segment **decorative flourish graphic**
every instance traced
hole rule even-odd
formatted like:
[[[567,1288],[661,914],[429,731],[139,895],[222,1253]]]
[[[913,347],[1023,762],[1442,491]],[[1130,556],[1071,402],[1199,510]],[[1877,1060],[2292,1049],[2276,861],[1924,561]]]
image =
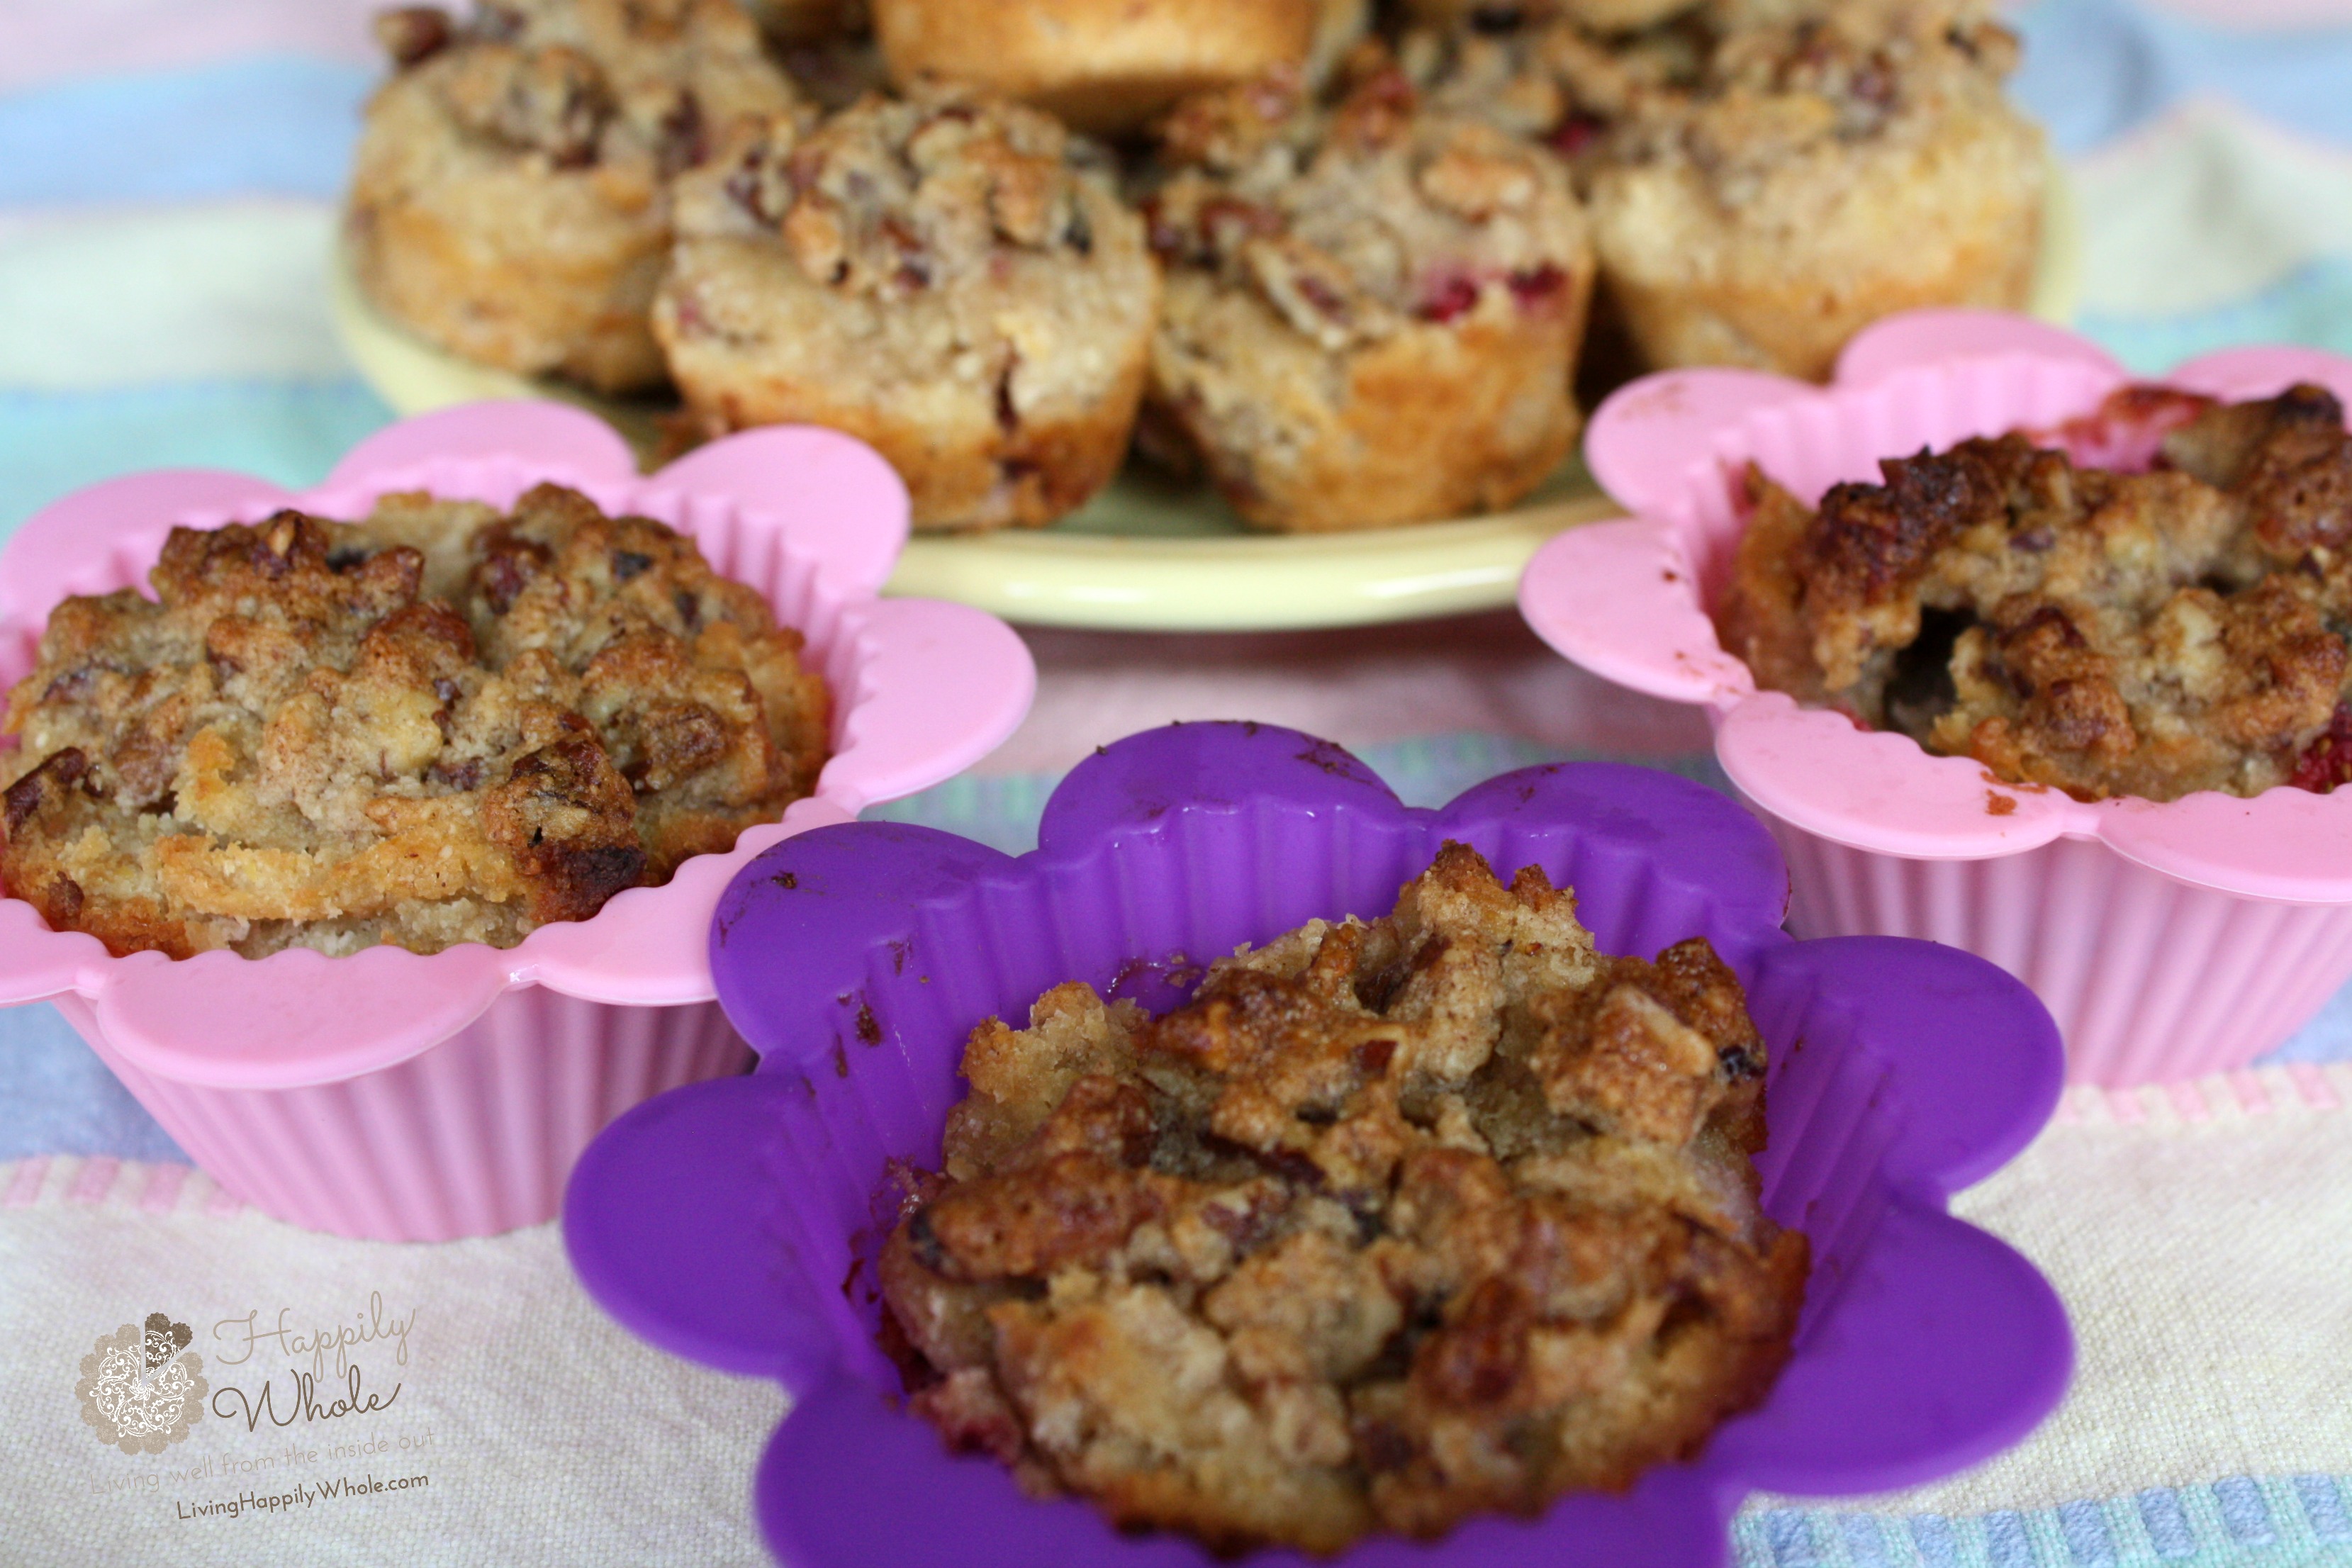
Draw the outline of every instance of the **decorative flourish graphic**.
[[[207,1386],[199,1356],[187,1349],[194,1336],[190,1327],[160,1311],[148,1314],[142,1326],[125,1323],[114,1334],[99,1338],[91,1353],[82,1359],[76,1390],[84,1420],[95,1428],[100,1440],[127,1453],[158,1454],[188,1436],[190,1425],[202,1416]]]

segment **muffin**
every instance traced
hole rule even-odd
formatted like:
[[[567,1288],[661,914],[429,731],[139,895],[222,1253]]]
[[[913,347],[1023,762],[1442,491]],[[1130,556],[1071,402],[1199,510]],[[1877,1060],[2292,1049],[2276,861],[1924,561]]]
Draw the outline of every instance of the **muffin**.
[[[1751,472],[1752,514],[1717,620],[1726,647],[1748,662],[1759,684],[1912,736],[1931,752],[1973,757],[2002,782],[2055,787],[2085,801],[2125,795],[2166,802],[2204,789],[2249,797],[2284,784],[2325,792],[2352,777],[2352,713],[2346,627],[2352,623],[2352,445],[2339,401],[2319,386],[2298,385],[2273,399],[2223,405],[2183,393],[2129,387],[2084,426],[2038,437],[2019,432],[1883,463],[1884,483],[1836,485],[1813,510]],[[2156,468],[2129,473],[2076,464],[2064,449],[2117,428],[2165,431]]]
[[[814,787],[829,733],[827,691],[757,593],[715,575],[690,541],[647,518],[606,516],[579,492],[541,484],[503,513],[482,503],[394,493],[355,525],[283,511],[259,523],[172,531],[151,577],[156,600],[130,590],[64,601],[50,616],[35,668],[10,693],[0,883],[58,928],[96,935],[112,952],[234,951],[253,958],[294,946],[339,954],[383,942],[429,953],[463,942],[509,947],[541,923],[588,918],[620,889],[663,883],[687,857],[721,849]]]
[[[1433,110],[1483,121],[1509,134],[1541,142],[1568,161],[1580,188],[1588,188],[1606,149],[1606,132],[1643,105],[1670,92],[1689,68],[1689,49],[1678,32],[1664,30],[1622,37],[1604,36],[1570,20],[1516,10],[1476,13],[1465,26],[1410,28],[1396,42],[1397,62]]]
[[[1369,69],[1331,110],[1305,102],[1294,74],[1188,101],[1164,127],[1160,154],[1175,171],[1146,201],[1152,243],[1168,268],[1166,309],[1152,348],[1150,397],[1154,426],[1182,437],[1240,515],[1259,528],[1313,531],[1408,523],[1506,506],[1537,487],[1570,452],[1580,423],[1569,387],[1595,269],[1586,219],[1558,162],[1486,124],[1427,110],[1398,68]]]
[[[1642,85],[1614,121],[1587,188],[1608,306],[1649,365],[1736,363],[1821,380],[1848,338],[1874,319],[1923,305],[2021,308],[2029,297],[2038,241],[2045,164],[2041,132],[2004,100],[2001,82],[2016,63],[2015,37],[1998,25],[1945,3],[1846,0],[1796,19],[1734,16],[1716,28],[1680,19],[1656,36],[1615,47],[1637,79],[1662,66],[1670,75],[1663,91]]]
[[[1702,938],[1670,947],[1653,963],[1597,953],[1568,893],[1531,867],[1503,886],[1477,853],[1449,843],[1381,921],[1307,926],[1212,965],[1192,1003],[1157,1020],[1075,984],[1046,993],[1020,1031],[992,1020],[973,1032],[961,1061],[971,1092],[950,1114],[940,1173],[915,1173],[878,1268],[887,1332],[921,1413],[953,1447],[992,1453],[1035,1495],[1086,1495],[1124,1530],[1182,1529],[1222,1553],[1276,1544],[1330,1553],[1374,1530],[1435,1537],[1479,1511],[1532,1514],[1570,1489],[1626,1490],[1648,1467],[1695,1455],[1720,1420],[1759,1401],[1787,1357],[1809,1267],[1806,1239],[1762,1215],[1752,1155],[1764,1145],[1763,1049],[1737,979]]]
[[[845,430],[877,448],[908,485],[916,526],[929,529],[1044,525],[1084,502],[1117,473],[1135,418],[1160,289],[1139,217],[1121,204],[1087,148],[1041,112],[958,89],[922,87],[905,101],[869,98],[811,127],[786,116],[748,129],[709,167],[680,179],[676,198],[680,243],[654,307],[653,325],[692,416],[712,435],[766,423],[809,422]]]
[[[1365,0],[873,0],[877,34],[894,79],[903,86],[927,77],[973,83],[1051,111],[1082,132],[1108,133],[1137,130],[1186,94],[1246,81],[1276,68],[1301,68],[1312,55],[1328,59],[1364,26]]]
[[[736,116],[782,113],[797,101],[792,84],[764,56],[756,26],[730,0],[519,0],[483,7],[463,26],[435,7],[407,7],[381,15],[377,31],[398,68],[368,106],[345,222],[358,281],[378,309],[418,335],[466,358],[526,375],[560,374],[604,394],[657,386],[667,374],[646,317],[671,245],[665,180],[699,163]]]

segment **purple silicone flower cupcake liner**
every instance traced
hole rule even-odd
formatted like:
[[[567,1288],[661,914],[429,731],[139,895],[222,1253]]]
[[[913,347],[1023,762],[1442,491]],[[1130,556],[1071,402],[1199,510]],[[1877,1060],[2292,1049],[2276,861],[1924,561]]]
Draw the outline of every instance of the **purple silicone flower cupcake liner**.
[[[822,828],[781,844],[749,865],[720,900],[710,949],[722,1005],[761,1058],[757,1074],[668,1093],[621,1119],[583,1156],[566,1198],[566,1237],[581,1279],[613,1316],[656,1344],[719,1368],[779,1379],[796,1398],[759,1467],[754,1500],[772,1547],[792,1564],[1202,1563],[1208,1554],[1182,1538],[1121,1536],[1083,1500],[1032,1501],[993,1459],[950,1455],[930,1429],[896,1406],[897,1373],[878,1350],[870,1262],[891,1217],[883,1194],[890,1161],[935,1164],[965,1036],[990,1015],[1019,1019],[1040,992],[1074,977],[1162,1010],[1209,959],[1318,917],[1379,916],[1447,838],[1470,843],[1505,874],[1531,862],[1570,887],[1603,951],[1646,954],[1704,934],[1738,972],[1770,1049],[1770,1149],[1759,1160],[1768,1212],[1809,1234],[1816,1263],[1791,1362],[1762,1405],[1724,1425],[1696,1461],[1655,1468],[1626,1497],[1567,1497],[1538,1520],[1480,1519],[1433,1545],[1375,1538],[1344,1554],[1349,1564],[1548,1562],[1628,1568],[1698,1568],[1725,1561],[1728,1517],[1750,1489],[1836,1496],[1919,1482],[1980,1459],[2023,1436],[2061,1397],[2073,1355],[2064,1312],[2046,1280],[2004,1244],[1946,1215],[1946,1195],[1995,1170],[2030,1140],[2054,1107],[2063,1070],[2056,1028],[2026,988],[1981,960],[1928,943],[1881,937],[1794,942],[1780,931],[1787,877],[1768,834],[1724,797],[1672,775],[1612,764],[1566,764],[1507,773],[1433,811],[1407,808],[1352,755],[1299,732],[1251,724],[1195,724],[1149,731],[1105,750],[1073,773],[1046,806],[1037,852],[1015,858],[940,832],[880,822]]]

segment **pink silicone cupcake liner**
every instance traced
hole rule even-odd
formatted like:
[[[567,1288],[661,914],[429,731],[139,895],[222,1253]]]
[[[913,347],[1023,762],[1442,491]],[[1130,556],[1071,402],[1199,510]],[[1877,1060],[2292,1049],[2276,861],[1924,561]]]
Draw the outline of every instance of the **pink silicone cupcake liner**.
[[[2057,1296],[2015,1251],[1945,1213],[1945,1195],[1991,1173],[2031,1139],[2055,1105],[2063,1069],[2055,1027],[2028,991],[1989,963],[1947,948],[1875,937],[1798,943],[1780,931],[1787,879],[1768,835],[1724,796],[1666,773],[1606,763],[1565,764],[1504,774],[1436,810],[1408,809],[1347,752],[1273,726],[1192,723],[1130,737],[1082,763],[1052,796],[1035,852],[1016,859],[945,833],[882,822],[824,828],[774,847],[744,869],[720,902],[711,948],[721,1003],[762,1059],[754,1075],[686,1088],[623,1116],[583,1156],[565,1203],[565,1237],[583,1283],[614,1317],[658,1345],[724,1370],[779,1379],[795,1401],[757,1470],[753,1503],[776,1554],[797,1568],[1205,1564],[1209,1554],[1182,1537],[1122,1537],[1083,1500],[1033,1501],[992,1458],[950,1454],[933,1431],[896,1405],[897,1373],[879,1351],[871,1261],[895,1216],[884,1189],[892,1161],[936,1166],[965,1037],[986,1016],[1020,1017],[1041,990],[1074,977],[1159,1011],[1179,1001],[1194,962],[1321,917],[1381,914],[1446,838],[1471,843],[1501,869],[1538,863],[1566,887],[1605,951],[1644,952],[1703,933],[1738,971],[1769,1047],[1769,1148],[1758,1161],[1767,1211],[1811,1237],[1816,1262],[1790,1363],[1761,1406],[1724,1425],[1695,1461],[1655,1468],[1628,1495],[1565,1498],[1538,1520],[1481,1518],[1435,1545],[1373,1538],[1339,1559],[1349,1565],[1554,1563],[1598,1568],[1719,1568],[1730,1517],[1749,1489],[1833,1496],[1916,1483],[1981,1459],[2025,1436],[2063,1393],[2073,1343]]]
[[[646,478],[604,424],[562,405],[511,402],[444,411],[388,427],[348,454],[321,488],[295,496],[248,476],[206,471],[158,472],[96,486],[49,506],[0,550],[0,681],[14,683],[31,668],[47,611],[65,596],[143,586],[170,528],[257,520],[284,506],[349,520],[390,491],[419,489],[505,505],[542,479],[574,485],[608,510],[645,514],[691,534],[715,570],[762,591],[782,621],[800,629],[834,696],[833,753],[813,795],[721,853],[689,859],[666,887],[625,890],[589,921],[542,926],[510,951],[467,943],[426,958],[387,945],[338,958],[292,950],[257,961],[221,952],[176,962],[151,952],[114,959],[94,937],[49,930],[29,903],[0,899],[0,1005],[52,1000],[184,1149],[226,1188],[267,1213],[310,1228],[381,1239],[436,1239],[491,1233],[551,1218],[578,1152],[613,1117],[666,1088],[741,1069],[749,1054],[715,1004],[706,934],[718,895],[737,869],[776,841],[947,778],[994,749],[1025,715],[1035,677],[1026,648],[1001,621],[959,605],[876,598],[908,534],[904,488],[875,453],[824,429],[767,428],[719,441]]]
[[[1559,535],[1529,563],[1519,601],[1529,625],[1569,658],[1622,685],[1708,710],[1722,767],[1779,838],[1795,879],[1791,926],[1801,934],[1881,933],[1928,938],[1986,956],[2032,985],[2060,1021],[2074,1079],[2112,1086],[2177,1080],[2240,1067],[2284,1041],[2352,974],[2352,793],[2277,788],[2252,800],[2207,792],[2161,805],[2128,798],[2086,805],[2056,791],[2005,785],[1970,759],[1931,756],[1905,735],[1861,731],[1845,718],[1757,688],[1749,669],[1720,646],[1707,612],[1727,576],[1742,526],[1738,479],[1748,461],[1808,502],[1839,481],[1876,479],[1878,459],[2020,428],[2053,431],[2092,412],[2133,377],[2084,338],[2021,318],[1976,311],[1923,311],[1889,319],[1854,339],[1826,389],[1746,371],[1689,370],[1643,378],[1610,397],[1591,420],[1586,451],[1595,476],[1635,517]],[[2352,401],[2352,361],[2313,350],[2231,350],[2179,365],[2160,384],[2231,399],[2268,396],[2296,382],[2318,382]],[[2149,461],[2161,431],[2111,424],[2063,432],[2078,461],[2130,467]]]

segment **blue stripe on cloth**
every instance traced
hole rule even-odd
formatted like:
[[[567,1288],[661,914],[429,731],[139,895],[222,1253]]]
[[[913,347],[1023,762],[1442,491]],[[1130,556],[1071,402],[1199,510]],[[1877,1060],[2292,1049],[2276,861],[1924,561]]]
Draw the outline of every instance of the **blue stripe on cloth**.
[[[2254,343],[2294,343],[2352,353],[2352,258],[2325,257],[2311,260],[2283,279],[2253,294],[2209,310],[2167,318],[2119,317],[2085,311],[2075,322],[2076,328],[2101,344],[2136,373],[2158,374],[2184,360],[2219,349]]]
[[[2293,1478],[2293,1487],[2315,1540],[2333,1544],[2352,1544],[2352,1516],[2348,1518],[2336,1480],[2325,1475],[2305,1475]]]
[[[1939,1516],[1917,1515],[1909,1520],[1910,1532],[1921,1560],[1929,1568],[1959,1568],[1960,1561],[1952,1521]]]
[[[2211,1489],[2225,1526],[2235,1540],[2249,1546],[2267,1546],[2277,1539],[2261,1486],[2250,1478],[2237,1478],[2215,1482]]]
[[[2021,107],[2045,123],[2057,148],[2069,153],[2082,152],[2130,129],[2186,97],[2209,93],[2257,108],[2263,117],[2315,140],[2352,142],[2352,95],[2344,86],[2352,77],[2352,28],[2234,30],[2207,25],[2135,0],[2041,0],[2011,19],[2025,41],[2023,63],[2011,89]]]
[[[1776,1568],[1819,1568],[1821,1559],[1807,1514],[1792,1510],[1777,1510],[1764,1514],[1764,1530]]]
[[[109,76],[47,86],[0,97],[0,206],[190,199],[226,195],[291,195],[331,198],[344,186],[362,104],[375,75],[359,65],[289,56],[260,56],[183,69]]]
[[[1990,1568],[2036,1568],[2036,1558],[2024,1516],[2015,1510],[2000,1510],[1987,1515],[1982,1519],[1987,1556]]]
[[[2116,1552],[2102,1505],[2092,1501],[2079,1501],[2063,1506],[2058,1511],[2060,1533],[2073,1559],[2085,1568],[2109,1568],[2116,1562]]]
[[[55,1008],[45,1004],[0,1012],[0,1105],[8,1108],[0,1120],[0,1161],[39,1155],[106,1155],[155,1162],[184,1162],[186,1157],[112,1075]]]
[[[2155,1551],[2161,1557],[2170,1560],[2189,1558],[2196,1553],[2197,1542],[2178,1494],[2169,1489],[2153,1488],[2137,1493],[2138,1510]]]
[[[1841,1531],[1848,1556],[1856,1568],[1891,1568],[1891,1561],[1879,1520],[1864,1515],[1847,1515],[1840,1521]]]
[[[1738,1568],[2352,1568],[2352,1524],[2347,1522],[2339,1477],[2307,1475],[2290,1478],[2230,1478],[2204,1486],[2152,1489],[2105,1501],[2080,1500],[2053,1509],[1998,1511],[1977,1516],[1891,1515],[1779,1507],[1745,1510],[1734,1519],[1731,1545]]]
[[[253,473],[278,483],[299,487],[317,483],[348,447],[393,419],[393,412],[361,382],[193,384],[79,393],[0,392],[0,533],[10,531],[39,507],[79,487],[126,473],[160,467],[219,467]]]

